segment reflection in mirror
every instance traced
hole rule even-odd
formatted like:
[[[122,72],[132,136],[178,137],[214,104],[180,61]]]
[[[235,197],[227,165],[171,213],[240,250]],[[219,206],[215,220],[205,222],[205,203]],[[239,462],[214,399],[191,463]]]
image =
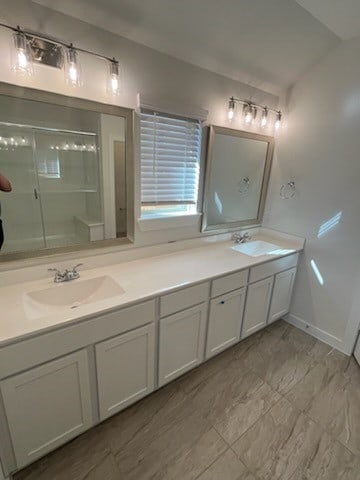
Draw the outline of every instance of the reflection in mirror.
[[[204,200],[203,231],[261,223],[262,216],[273,151],[273,141],[271,137],[220,127],[211,126],[209,140],[207,159],[206,182]]]
[[[102,113],[99,108],[91,110],[92,102],[84,101],[90,110],[1,95],[0,100],[0,175],[11,183],[11,192],[7,192],[0,180],[0,217],[2,221],[3,239],[1,254],[38,250],[87,244],[95,241],[127,236],[126,148],[126,118]]]

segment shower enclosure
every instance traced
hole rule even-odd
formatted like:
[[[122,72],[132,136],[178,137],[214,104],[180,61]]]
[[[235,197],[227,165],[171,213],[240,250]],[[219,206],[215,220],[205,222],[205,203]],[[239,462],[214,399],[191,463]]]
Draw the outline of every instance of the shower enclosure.
[[[34,127],[0,123],[0,172],[8,178],[12,185],[12,193],[0,192],[1,216],[3,223],[5,240],[1,253],[65,246],[104,238],[100,184],[98,137],[96,133]]]

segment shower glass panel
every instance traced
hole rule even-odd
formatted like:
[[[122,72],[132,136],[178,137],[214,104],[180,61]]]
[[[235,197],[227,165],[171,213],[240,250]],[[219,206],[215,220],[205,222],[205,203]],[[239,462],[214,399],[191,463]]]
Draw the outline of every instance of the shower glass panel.
[[[11,193],[1,195],[2,216],[5,240],[1,253],[64,246],[82,243],[103,238],[102,208],[101,204],[97,134],[32,127],[19,127],[15,125],[0,125],[0,172],[10,179],[13,189]]]
[[[68,132],[57,132],[35,131],[35,137],[37,170],[44,224],[46,247],[55,247],[86,242],[92,240],[88,235],[90,230],[89,226],[101,224],[101,204],[99,184],[99,173],[97,139],[96,134],[87,134]]]
[[[36,171],[36,163],[34,155],[34,136],[31,130],[14,126],[0,125],[0,172],[10,179],[12,184],[12,192],[1,195],[1,216],[3,223],[5,241],[1,252],[8,252],[44,248],[45,244],[44,234],[38,190],[38,181]]]

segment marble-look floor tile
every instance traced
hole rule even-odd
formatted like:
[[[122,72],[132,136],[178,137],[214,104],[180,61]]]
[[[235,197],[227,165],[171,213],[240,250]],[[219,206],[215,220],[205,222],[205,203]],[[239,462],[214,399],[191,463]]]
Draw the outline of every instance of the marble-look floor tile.
[[[123,446],[117,454],[116,459],[120,472],[126,480],[192,479],[214,461],[227,447],[224,441],[205,419],[196,409],[190,399],[185,399],[175,407],[167,410],[167,404],[156,413],[144,426],[140,426],[127,444]]]
[[[114,458],[112,454],[109,454],[106,458],[85,476],[83,480],[123,480],[118,469]]]
[[[199,474],[205,470],[214,460],[226,450],[227,446],[225,442],[213,428],[212,428],[199,438],[195,444],[190,446],[181,454],[176,456],[171,464],[168,464],[162,473],[162,478],[165,480],[193,480],[197,478]],[[160,478],[156,476],[153,478]]]
[[[218,459],[204,472],[195,480],[256,480],[254,476],[247,469],[244,465],[237,457],[233,451],[229,449]]]
[[[107,440],[113,453],[116,454],[134,439],[140,437],[141,433],[154,424],[162,418],[164,422],[168,420],[170,424],[175,413],[185,402],[187,395],[183,392],[173,383],[158,390],[117,415],[110,418],[103,424],[107,436]]]
[[[353,454],[338,442],[333,440],[327,433],[324,433],[317,448],[295,472],[290,480],[359,480],[360,476],[360,458]]]
[[[306,351],[298,351],[291,346],[283,342],[276,345],[276,349],[271,353],[258,351],[256,359],[248,357],[244,359],[246,365],[258,375],[274,389],[283,394],[287,392],[303,378],[317,363]]]
[[[318,425],[283,398],[252,426],[232,447],[242,461],[259,479],[268,480],[289,480],[299,466],[303,464],[317,449],[321,438],[322,432]]]
[[[301,330],[289,325],[289,328],[282,334],[281,339],[282,344],[287,346],[297,352],[305,352],[315,360],[318,361],[322,360],[328,353],[332,351],[332,347],[331,347],[311,336]]]
[[[88,474],[102,462],[111,452],[104,430],[103,425],[100,425],[85,433],[74,440],[41,459],[37,462],[24,469],[14,476],[14,480],[84,480]]]
[[[252,372],[244,368],[235,361],[228,365],[226,370],[215,375],[205,383],[199,386],[197,390],[193,392],[192,398],[199,411],[204,415],[230,446],[236,440],[279,400],[280,396],[277,392],[273,391],[268,385]]]
[[[341,442],[354,453],[360,455],[360,383],[353,381],[343,373],[343,370],[338,363],[338,369],[333,365],[330,366],[324,362],[318,365],[295,386],[287,395],[288,400],[302,410],[329,432],[333,437]]]

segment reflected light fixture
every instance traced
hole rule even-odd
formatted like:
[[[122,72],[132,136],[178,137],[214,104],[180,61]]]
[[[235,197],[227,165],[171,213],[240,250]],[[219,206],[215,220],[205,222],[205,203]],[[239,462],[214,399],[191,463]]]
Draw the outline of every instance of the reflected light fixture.
[[[230,98],[228,106],[228,120],[231,121],[233,120],[235,113],[235,102],[234,97],[230,97]]]
[[[110,61],[109,66],[110,71],[109,75],[108,86],[108,91],[111,95],[116,96],[119,94],[119,88],[120,84],[119,77],[119,62],[114,58]]]
[[[251,104],[244,105],[244,109],[243,107],[244,113],[244,121],[246,125],[250,125],[252,123],[253,119],[253,110]]]
[[[67,48],[66,54],[65,73],[66,83],[73,87],[77,87],[81,86],[81,70],[76,49],[73,46],[73,44],[69,44],[71,45]]]
[[[282,117],[282,113],[279,111],[278,111],[275,123],[275,129],[278,130],[280,129]]]
[[[14,34],[14,45],[15,49],[13,62],[12,67],[13,71],[14,71],[21,76],[31,76],[33,73],[33,68],[31,52],[27,38],[24,32],[20,30],[19,26]]]
[[[261,121],[260,124],[262,128],[265,128],[267,126],[268,122],[268,109],[269,108],[265,107],[262,113]]]

